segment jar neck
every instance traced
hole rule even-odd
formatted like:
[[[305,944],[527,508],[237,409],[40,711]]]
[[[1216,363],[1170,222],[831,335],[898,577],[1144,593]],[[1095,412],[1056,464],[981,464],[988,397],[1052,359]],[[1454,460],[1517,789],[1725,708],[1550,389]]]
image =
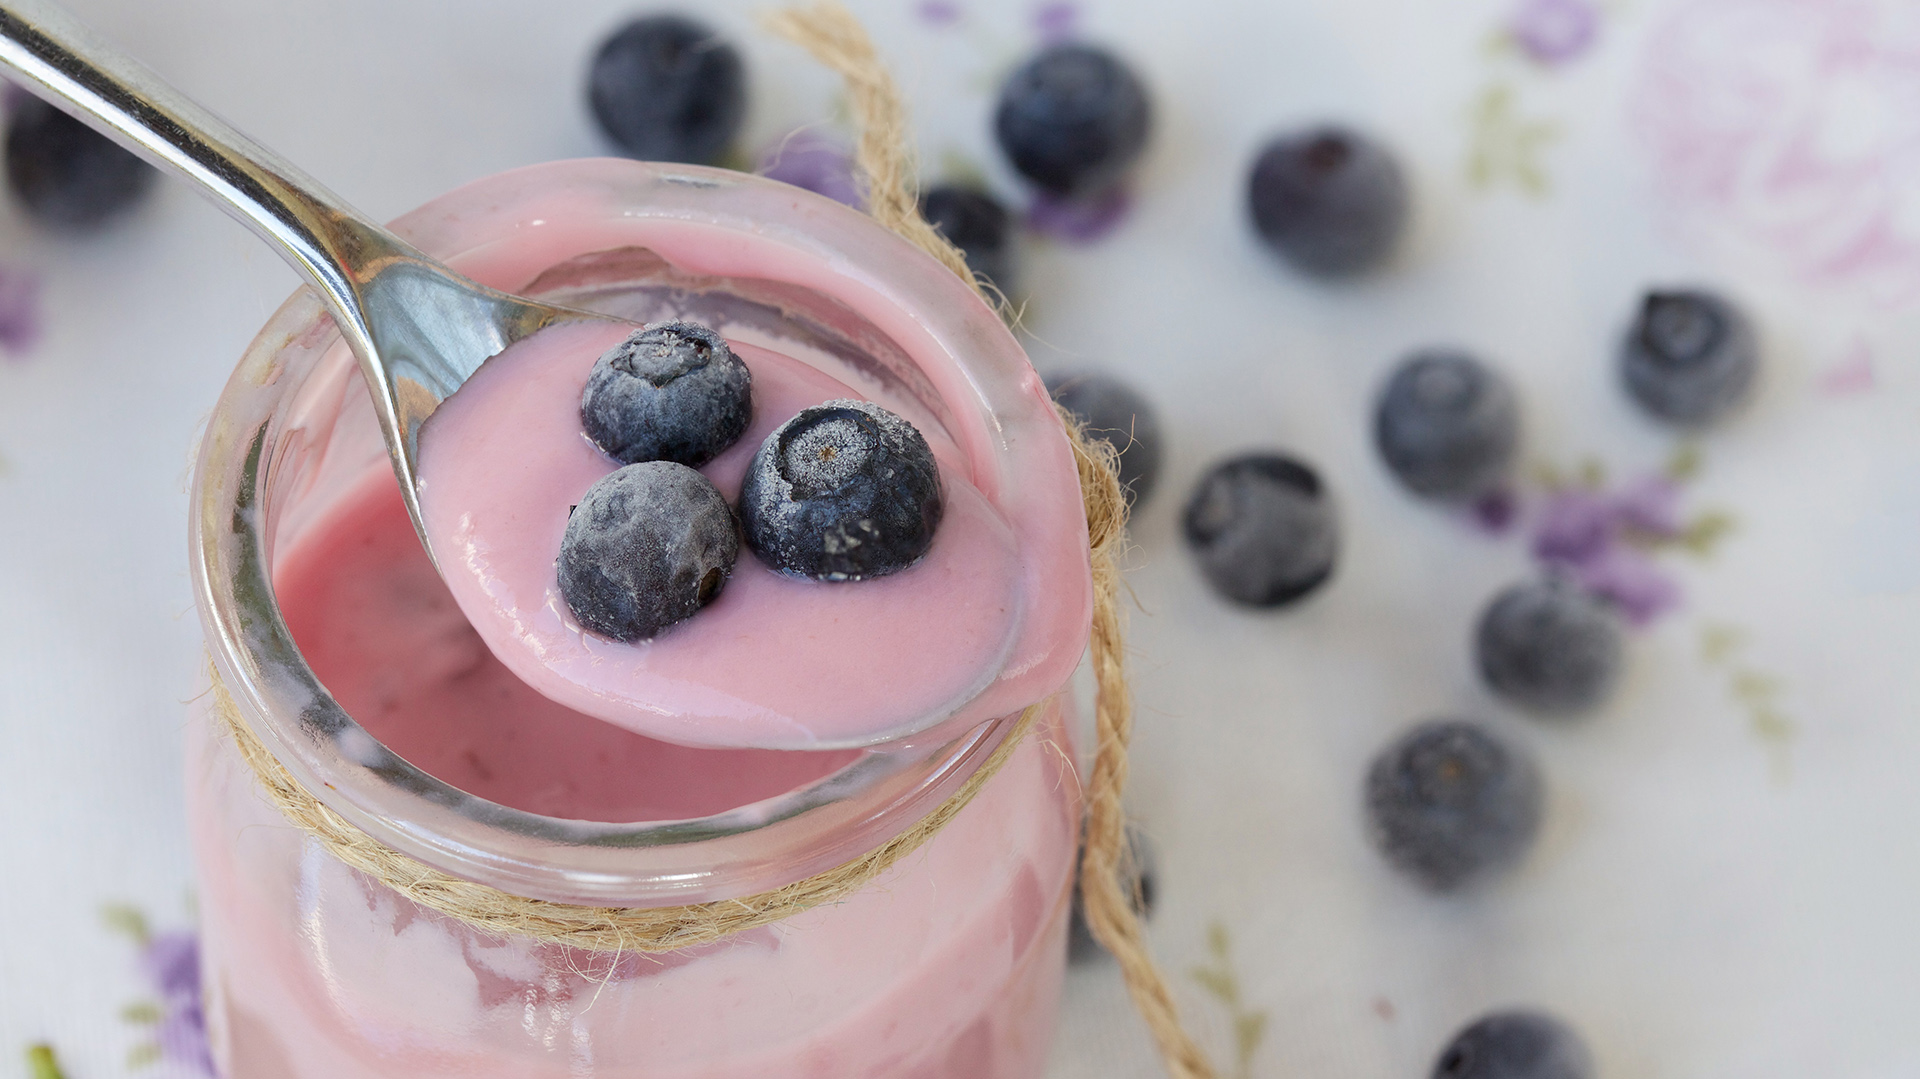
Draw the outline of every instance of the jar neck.
[[[313,508],[330,471],[381,452],[354,365],[311,294],[302,291],[285,304],[249,348],[208,425],[193,489],[193,569],[212,659],[241,719],[301,786],[380,843],[442,871],[526,897],[586,905],[666,906],[733,898],[785,885],[853,859],[911,827],[961,786],[1013,731],[1019,708],[1058,688],[1067,670],[1039,690],[1031,677],[1003,713],[874,748],[822,780],[782,795],[695,820],[606,824],[541,816],[477,798],[423,772],[380,743],[327,692],[301,654],[277,605],[273,577],[275,547]],[[689,278],[703,279],[711,303],[772,320],[874,364],[920,396],[969,452],[977,486],[1012,503],[1060,494],[1024,478],[1060,470],[1040,438],[1015,447],[1006,435],[1059,422],[1033,405],[1024,358],[997,318],[952,275],[857,213],[768,181],[711,170],[579,161],[504,174],[437,200],[397,223],[423,249],[498,287],[528,289],[527,281],[502,277],[505,240],[536,233],[533,256],[550,269],[531,285],[544,291],[572,289],[576,303],[641,274],[648,254],[660,262],[641,285],[669,290],[686,303]],[[784,213],[795,238],[784,256],[794,260],[894,260],[902,292],[880,308],[884,317],[778,279],[760,279],[764,289],[670,265],[646,249],[589,247],[591,232],[568,234],[552,207],[567,197],[632,216],[761,230]],[[925,341],[901,342],[880,323],[927,313],[935,341],[986,394],[952,395],[952,371],[922,367],[910,358]],[[1038,535],[1085,569],[1085,538],[1060,529],[1058,513],[1037,515]],[[1083,647],[1084,618],[1077,636],[1046,626],[1051,666]],[[1079,515],[1077,488],[1067,509]]]

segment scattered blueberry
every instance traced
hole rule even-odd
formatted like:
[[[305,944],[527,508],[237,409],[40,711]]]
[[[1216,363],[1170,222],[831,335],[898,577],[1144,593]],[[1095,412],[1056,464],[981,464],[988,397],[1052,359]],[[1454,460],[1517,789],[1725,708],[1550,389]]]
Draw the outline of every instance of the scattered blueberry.
[[[1621,351],[1622,374],[1629,394],[1646,410],[1657,418],[1682,426],[1701,426],[1721,417],[1744,399],[1754,380],[1759,362],[1756,336],[1747,318],[1724,297],[1701,290],[1648,291]]]
[[[7,179],[18,202],[35,219],[55,228],[84,230],[97,227],[133,208],[152,187],[158,173],[149,165],[82,122],[38,98],[22,95],[12,111],[7,131],[5,151]]]
[[[1396,368],[1379,397],[1375,410],[1374,441],[1390,470],[1415,494],[1467,502],[1493,491],[1506,476],[1519,442],[1519,419],[1515,394],[1502,376],[1465,353],[1452,350],[1423,350],[1407,358]]]
[[[1407,186],[1399,165],[1385,148],[1361,134],[1335,127],[1322,127],[1276,137],[1263,148],[1251,169],[1247,194],[1253,220],[1263,239],[1292,265],[1307,273],[1328,277],[1358,274],[1381,265],[1394,250],[1409,215]]]
[[[1476,663],[1486,683],[1498,695],[1517,707],[1540,714],[1571,714],[1594,708],[1610,694],[1622,665],[1623,644],[1619,622],[1610,609],[1565,578],[1553,577],[1514,585],[1497,595],[1480,618],[1475,637]]]
[[[697,467],[721,453],[744,433],[751,419],[751,374],[718,333],[692,322],[666,322],[647,325],[601,356],[592,367],[582,396],[581,415],[586,434],[603,450],[622,463],[664,460]]]
[[[1084,44],[1060,44],[1049,47],[1014,71],[1002,88],[995,111],[995,132],[999,145],[1016,170],[1040,188],[1058,195],[1084,196],[1095,194],[1117,182],[1144,151],[1150,126],[1150,106],[1145,87],[1123,61],[1104,49]]]
[[[1252,607],[1275,607],[1295,601],[1313,591],[1332,575],[1338,546],[1338,528],[1330,500],[1317,474],[1302,462],[1275,454],[1256,453],[1234,457],[1217,465],[1201,478],[1188,502],[1183,521],[1184,536],[1208,582],[1225,598]]]
[[[1131,864],[1137,875],[1138,886],[1133,896],[1134,912],[1143,919],[1151,915],[1154,906],[1157,883],[1157,858],[1153,847],[1144,830],[1131,821],[1125,825],[1125,836]],[[1091,931],[1085,915],[1081,890],[1076,880],[1070,916],[1068,955],[1071,962],[1083,962],[1105,952]]]
[[[920,210],[924,218],[962,252],[970,269],[1005,291],[1012,283],[1011,218],[1007,210],[991,196],[976,189],[953,185],[937,185],[922,192]]]
[[[1156,483],[1161,459],[1161,435],[1153,409],[1142,396],[1129,385],[1109,375],[1093,373],[1065,373],[1046,378],[1046,384],[1055,401],[1082,422],[1087,436],[1108,440],[1118,450],[1119,478],[1133,505],[1144,503]]]
[[[600,47],[591,64],[588,93],[592,113],[610,139],[630,156],[643,160],[714,164],[728,151],[744,120],[746,105],[745,68],[737,51],[706,25],[681,15],[659,14],[634,19],[613,33]]]
[[[878,577],[906,569],[920,560],[930,547],[945,506],[937,464],[923,436],[910,422],[870,402],[836,399],[804,410],[770,434],[757,451],[742,484],[740,511],[749,547],[772,569],[791,576],[837,581]]]
[[[1505,1011],[1483,1016],[1456,1034],[1435,1062],[1430,1079],[1592,1079],[1595,1070],[1589,1051],[1579,1036],[1562,1022],[1544,1014],[1526,1011]]]
[[[1365,799],[1370,835],[1388,862],[1436,892],[1455,889],[1517,861],[1533,840],[1541,815],[1542,797],[1539,773],[1529,757],[1474,723],[1456,720],[1436,720],[1421,724],[1392,742],[1373,761],[1366,780]]]
[[[647,639],[694,614],[718,596],[732,570],[739,548],[738,525],[723,496],[704,475],[680,463],[654,461],[627,465],[596,482],[570,514],[557,564],[559,590],[581,626],[620,642]]]

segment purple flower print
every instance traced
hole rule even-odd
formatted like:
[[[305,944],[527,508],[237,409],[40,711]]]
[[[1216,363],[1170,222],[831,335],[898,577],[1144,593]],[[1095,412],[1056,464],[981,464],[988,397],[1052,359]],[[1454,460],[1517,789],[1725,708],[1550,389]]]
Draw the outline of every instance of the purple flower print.
[[[1040,5],[1034,12],[1033,21],[1036,30],[1043,43],[1049,45],[1058,44],[1076,37],[1078,33],[1080,12],[1076,4],[1068,2],[1051,2]]]
[[[207,1076],[216,1075],[209,1047],[202,998],[202,983],[198,935],[188,931],[172,931],[151,935],[142,950],[141,963],[161,1001],[161,1017],[153,1035],[161,1059],[187,1067]]]
[[[922,0],[916,7],[916,13],[921,20],[931,26],[943,28],[955,24],[961,19],[962,13],[958,5],[947,0]]]
[[[1131,209],[1132,199],[1125,187],[1117,186],[1085,199],[1070,199],[1039,192],[1025,214],[1025,225],[1030,231],[1071,243],[1082,244],[1098,240],[1117,228]]]
[[[811,129],[800,129],[782,140],[763,155],[759,170],[762,175],[794,185],[857,208],[863,200],[855,175],[851,151],[843,141]]]
[[[1600,25],[1600,13],[1590,0],[1523,0],[1508,22],[1507,30],[1513,41],[1530,60],[1545,66],[1559,66],[1578,59],[1589,51],[1597,37]]]
[[[0,351],[13,358],[19,358],[36,344],[42,334],[41,299],[40,279],[29,271],[0,265]]]
[[[1533,525],[1532,553],[1548,570],[1565,574],[1590,593],[1612,602],[1632,623],[1643,626],[1678,603],[1679,587],[1653,560],[1649,547],[1679,539],[1683,531],[1677,516],[1678,487],[1664,477],[1650,477],[1616,492],[1581,487],[1551,493]]]

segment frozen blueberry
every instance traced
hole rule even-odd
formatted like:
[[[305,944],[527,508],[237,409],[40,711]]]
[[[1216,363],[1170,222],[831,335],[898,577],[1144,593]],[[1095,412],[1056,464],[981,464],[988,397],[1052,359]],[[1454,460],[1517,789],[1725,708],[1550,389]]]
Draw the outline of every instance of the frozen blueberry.
[[[1723,297],[1701,290],[1648,291],[1621,350],[1621,369],[1626,389],[1639,405],[1659,419],[1689,427],[1705,425],[1727,413],[1745,398],[1754,380],[1759,362],[1756,336],[1744,315]]]
[[[1012,284],[1011,221],[1008,211],[990,195],[976,189],[953,185],[938,185],[925,191],[920,198],[920,210],[924,218],[962,252],[970,269],[1004,290]]]
[[[1553,1017],[1532,1011],[1502,1011],[1484,1016],[1458,1032],[1435,1061],[1430,1079],[1592,1079],[1595,1069],[1586,1045],[1572,1029]]]
[[[1538,828],[1543,801],[1538,771],[1527,755],[1472,722],[1437,719],[1421,724],[1389,744],[1374,760],[1366,778],[1365,801],[1369,833],[1388,862],[1435,891],[1454,890],[1517,861],[1528,848]]]
[[[714,165],[729,149],[744,120],[746,105],[745,68],[737,51],[706,25],[678,14],[659,14],[633,19],[604,40],[590,66],[588,93],[592,113],[609,138],[626,154],[644,160]]]
[[[1332,575],[1338,547],[1338,529],[1330,499],[1315,471],[1302,462],[1277,454],[1256,453],[1230,458],[1203,475],[1186,505],[1182,532],[1207,581],[1225,598],[1250,607],[1276,607],[1298,600],[1325,582]]]
[[[625,463],[665,459],[697,468],[737,441],[751,420],[751,374],[718,333],[693,322],[668,322],[647,325],[601,356],[592,367],[582,396],[581,415],[586,434],[607,454]]]
[[[1143,153],[1150,126],[1150,106],[1145,87],[1123,61],[1107,50],[1084,44],[1059,44],[1046,49],[1013,72],[1001,89],[995,113],[995,133],[1000,147],[1016,170],[1044,191],[1063,196],[1087,196],[1101,191],[1114,184]]]
[[[557,566],[559,590],[582,627],[620,642],[647,639],[696,613],[719,595],[731,573],[739,548],[738,525],[723,496],[705,476],[684,465],[661,460],[628,465],[596,481],[572,512],[563,535]]]
[[[1299,270],[1321,276],[1344,276],[1360,273],[1382,264],[1394,250],[1408,218],[1408,189],[1400,167],[1385,148],[1363,135],[1337,127],[1321,127],[1274,138],[1256,158],[1249,177],[1248,200],[1253,221],[1265,242]]]
[[[1436,349],[1416,352],[1397,367],[1377,400],[1374,429],[1376,446],[1391,471],[1414,493],[1434,499],[1471,500],[1497,487],[1507,473],[1518,445],[1519,423],[1515,394],[1502,376],[1461,351]]]
[[[1157,858],[1152,845],[1143,829],[1133,822],[1126,822],[1125,833],[1128,853],[1137,876],[1138,886],[1132,897],[1134,912],[1143,919],[1150,916],[1154,906],[1157,883]],[[1083,962],[1105,952],[1094,936],[1085,916],[1082,893],[1076,880],[1070,915],[1068,954],[1071,962]]]
[[[945,506],[938,468],[926,440],[910,422],[870,402],[835,399],[804,410],[771,433],[756,452],[741,487],[740,510],[748,545],[768,566],[786,575],[833,581],[858,580],[892,574],[918,563],[930,547]]]
[[[54,228],[80,230],[94,228],[132,209],[152,187],[158,173],[149,165],[82,122],[38,98],[21,97],[11,115],[5,145],[7,179],[18,202],[31,217]]]
[[[1088,437],[1108,440],[1118,451],[1119,477],[1132,505],[1140,505],[1149,496],[1157,480],[1161,456],[1161,441],[1155,413],[1145,399],[1129,385],[1111,376],[1096,373],[1075,372],[1051,375],[1045,381],[1055,401],[1082,422]]]
[[[1475,638],[1475,661],[1487,685],[1500,697],[1519,708],[1545,715],[1578,713],[1598,706],[1611,692],[1622,665],[1623,642],[1618,620],[1610,609],[1568,580],[1553,577],[1515,585],[1498,594],[1480,617]]]

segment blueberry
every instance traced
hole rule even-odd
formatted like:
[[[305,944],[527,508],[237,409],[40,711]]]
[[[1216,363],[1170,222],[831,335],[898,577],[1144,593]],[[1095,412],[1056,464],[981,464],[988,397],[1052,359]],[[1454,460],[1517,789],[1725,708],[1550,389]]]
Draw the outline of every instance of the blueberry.
[[[582,627],[620,642],[646,639],[693,615],[719,595],[734,565],[739,545],[738,525],[724,498],[706,477],[685,465],[660,460],[627,465],[596,482],[573,510],[563,536],[557,567],[560,592]]]
[[[1103,49],[1083,44],[1063,44],[1049,47],[1014,71],[1001,89],[994,120],[997,141],[1015,169],[1041,189],[1061,196],[1084,196],[1097,193],[1115,184],[1144,151],[1150,125],[1150,106],[1144,85],[1118,57]]]
[[[1588,1049],[1578,1035],[1561,1021],[1536,1011],[1503,1011],[1484,1016],[1458,1032],[1435,1061],[1430,1079],[1592,1079],[1595,1070]]]
[[[910,422],[870,402],[836,399],[804,410],[768,435],[751,462],[741,489],[740,509],[748,545],[772,569],[791,576],[838,581],[878,577],[906,569],[920,560],[930,547],[945,506],[937,464],[923,436]]]
[[[1528,756],[1474,723],[1457,720],[1434,720],[1419,725],[1389,744],[1373,761],[1365,783],[1365,801],[1370,835],[1388,862],[1436,892],[1456,889],[1517,861],[1533,840],[1541,817],[1542,795],[1538,771]]]
[[[1725,298],[1702,290],[1648,291],[1621,350],[1621,369],[1626,389],[1642,408],[1661,420],[1688,427],[1705,425],[1729,412],[1745,398],[1754,380],[1759,362],[1756,336],[1746,317]]]
[[[1485,682],[1497,695],[1519,708],[1545,715],[1578,713],[1597,706],[1611,693],[1622,665],[1623,642],[1619,622],[1610,609],[1566,579],[1556,577],[1514,585],[1497,595],[1482,614],[1475,635],[1475,660]]]
[[[1416,352],[1397,367],[1377,400],[1374,429],[1376,446],[1391,471],[1415,494],[1441,499],[1469,500],[1488,493],[1506,477],[1520,438],[1516,397],[1504,378],[1464,352],[1434,349]]]
[[[1011,220],[1008,211],[990,195],[975,189],[951,185],[939,185],[922,192],[920,210],[924,218],[962,252],[970,269],[1004,291],[1012,284]]]
[[[1313,591],[1332,575],[1338,546],[1338,529],[1331,503],[1317,474],[1303,462],[1275,454],[1253,453],[1232,458],[1217,465],[1201,478],[1188,502],[1183,519],[1184,536],[1206,579],[1224,598],[1252,607],[1275,607],[1295,601]]]
[[[746,105],[745,67],[737,51],[706,25],[681,15],[662,14],[638,18],[621,27],[602,43],[591,64],[588,93],[592,113],[609,138],[626,154],[642,160],[714,164],[728,151],[744,120]]]
[[[1154,907],[1157,884],[1157,858],[1152,845],[1143,829],[1129,820],[1124,830],[1128,857],[1139,884],[1132,896],[1132,908],[1142,920],[1150,916]],[[1085,915],[1082,892],[1077,881],[1073,893],[1069,926],[1068,955],[1071,962],[1083,962],[1105,952],[1094,936]],[[1127,884],[1123,875],[1121,885]]]
[[[1132,505],[1143,503],[1155,486],[1161,461],[1161,439],[1155,413],[1145,399],[1129,385],[1109,375],[1077,372],[1053,375],[1045,380],[1054,400],[1081,422],[1088,437],[1108,440],[1118,451],[1119,477]]]
[[[694,322],[670,322],[647,325],[601,356],[592,367],[582,396],[581,415],[586,434],[605,452],[624,463],[665,460],[696,467],[712,459],[740,438],[751,420],[751,373],[717,333]]]
[[[1256,228],[1267,243],[1297,269],[1319,276],[1349,276],[1380,266],[1394,250],[1409,216],[1407,185],[1400,168],[1386,148],[1360,134],[1337,127],[1322,127],[1276,137],[1263,148],[1251,169],[1247,199]]]
[[[94,228],[130,210],[150,191],[158,174],[152,167],[82,122],[38,98],[21,97],[11,115],[5,144],[7,179],[20,205],[35,219],[54,228],[80,230]]]

